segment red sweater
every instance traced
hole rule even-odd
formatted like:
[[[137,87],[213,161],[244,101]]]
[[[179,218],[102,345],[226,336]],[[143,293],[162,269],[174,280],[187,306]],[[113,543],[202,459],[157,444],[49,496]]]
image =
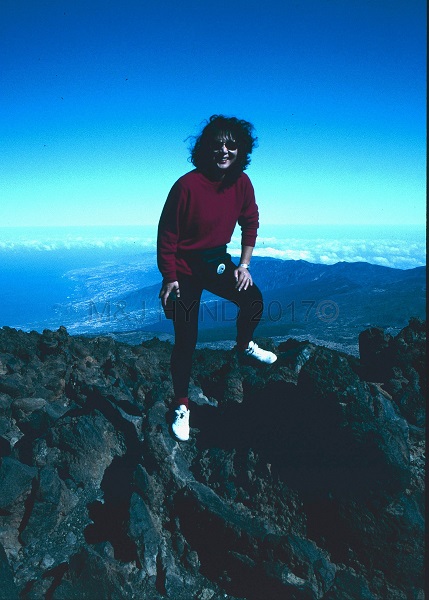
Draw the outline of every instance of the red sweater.
[[[180,178],[173,186],[168,196],[161,215],[158,230],[158,242],[157,246],[158,266],[166,282],[177,281],[177,274],[192,274],[191,268],[182,256],[177,256],[177,252],[207,249],[227,244],[231,241],[232,234],[237,223],[242,227],[242,245],[251,246],[255,245],[259,221],[253,186],[248,176],[243,172],[231,187],[219,191],[220,183],[211,181],[200,172],[193,170]]]

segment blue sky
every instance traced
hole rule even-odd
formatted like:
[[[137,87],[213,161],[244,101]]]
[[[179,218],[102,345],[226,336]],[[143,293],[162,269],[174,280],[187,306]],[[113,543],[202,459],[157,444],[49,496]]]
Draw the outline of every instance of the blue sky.
[[[2,156],[0,167],[0,226],[155,225],[170,187],[178,177],[193,167],[187,161],[187,136],[198,133],[202,121],[214,113],[236,115],[254,122],[259,140],[248,173],[254,184],[264,224],[326,224],[401,225],[425,223],[426,201],[426,3],[422,0],[329,0],[203,2],[199,0],[164,1],[108,0],[2,0],[0,7],[0,121]]]

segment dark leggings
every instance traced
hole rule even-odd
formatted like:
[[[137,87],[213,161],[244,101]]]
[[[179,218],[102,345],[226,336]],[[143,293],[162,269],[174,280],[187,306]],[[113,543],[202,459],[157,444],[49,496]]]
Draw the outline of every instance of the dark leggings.
[[[175,334],[175,343],[171,357],[171,369],[175,398],[183,398],[188,396],[188,389],[191,372],[192,358],[197,341],[201,294],[204,289],[220,297],[234,302],[238,309],[238,315],[236,320],[237,330],[237,346],[244,349],[252,339],[253,333],[261,318],[263,307],[262,295],[258,287],[254,284],[245,290],[238,291],[235,286],[236,282],[233,271],[237,268],[230,260],[225,262],[226,268],[223,274],[217,275],[215,267],[202,269],[201,275],[181,276],[179,280],[180,297],[173,302],[173,319]]]

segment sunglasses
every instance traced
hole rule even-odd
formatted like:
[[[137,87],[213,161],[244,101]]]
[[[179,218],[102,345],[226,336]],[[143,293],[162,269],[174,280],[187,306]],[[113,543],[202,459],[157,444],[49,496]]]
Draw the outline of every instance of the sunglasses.
[[[234,151],[238,149],[238,145],[236,141],[231,140],[228,140],[224,141],[214,141],[211,145],[212,148],[214,152],[218,152],[222,151],[224,145],[228,149],[226,150]]]

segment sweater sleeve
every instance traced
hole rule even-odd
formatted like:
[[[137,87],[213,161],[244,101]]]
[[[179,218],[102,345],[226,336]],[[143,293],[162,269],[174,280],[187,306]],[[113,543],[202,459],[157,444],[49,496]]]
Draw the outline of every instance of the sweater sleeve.
[[[169,282],[177,281],[176,262],[177,244],[179,233],[179,208],[181,196],[181,189],[177,182],[173,186],[168,196],[163,209],[158,226],[157,249],[157,261],[158,267],[163,277],[164,281]]]
[[[243,246],[255,246],[259,224],[259,214],[258,207],[256,203],[253,185],[248,177],[246,177],[246,184],[244,191],[244,199],[241,213],[238,219],[238,223],[242,230],[241,242]]]

